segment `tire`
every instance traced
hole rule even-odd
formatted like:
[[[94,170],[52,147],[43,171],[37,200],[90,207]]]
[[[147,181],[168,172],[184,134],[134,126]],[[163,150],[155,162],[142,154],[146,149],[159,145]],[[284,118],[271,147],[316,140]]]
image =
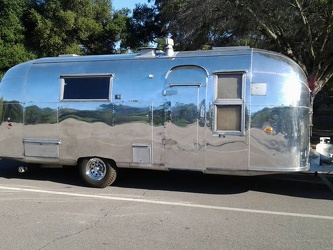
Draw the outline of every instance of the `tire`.
[[[80,174],[83,180],[88,186],[96,188],[104,188],[111,185],[116,179],[117,175],[117,169],[114,162],[103,159],[96,157],[92,157],[94,158],[88,158],[81,160],[79,164],[79,168]]]

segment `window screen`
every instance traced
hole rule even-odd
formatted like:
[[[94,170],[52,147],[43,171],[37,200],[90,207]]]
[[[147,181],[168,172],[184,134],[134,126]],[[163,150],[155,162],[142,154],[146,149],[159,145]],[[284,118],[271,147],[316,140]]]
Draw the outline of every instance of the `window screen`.
[[[241,99],[242,93],[242,75],[238,74],[226,74],[222,75],[218,75],[217,98],[220,99]]]
[[[111,76],[82,76],[74,77],[70,77],[62,77],[63,85],[63,92],[62,99],[65,100],[109,100],[110,96],[110,88]]]
[[[241,106],[235,105],[231,106],[227,105],[218,105],[217,108],[217,130],[224,131],[228,130],[231,131],[240,131],[241,129]]]
[[[216,73],[216,92],[215,96],[216,98],[214,102],[215,108],[215,132],[222,133],[242,133],[244,124],[244,99],[243,86],[244,72],[236,73]]]

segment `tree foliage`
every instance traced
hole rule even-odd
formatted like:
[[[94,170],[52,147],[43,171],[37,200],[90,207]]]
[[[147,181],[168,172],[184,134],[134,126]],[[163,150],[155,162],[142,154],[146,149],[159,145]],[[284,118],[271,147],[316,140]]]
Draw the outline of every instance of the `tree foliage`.
[[[25,34],[25,28],[21,20],[27,8],[27,0],[0,0],[0,79],[5,71],[10,67],[20,62],[28,60],[35,57],[35,54],[26,47]]]
[[[51,56],[56,56],[60,54],[95,54],[116,53],[116,44],[126,32],[126,26],[129,17],[120,11],[113,11],[110,0],[0,0],[0,79],[6,70],[18,63],[38,57]]]
[[[106,0],[47,0],[45,1],[34,1],[32,4],[33,6],[28,13],[26,18],[27,30],[29,30],[30,46],[36,51],[38,51],[38,56],[52,56],[60,54],[72,53],[81,54],[92,54],[113,53],[115,50],[115,43],[119,38],[119,33],[125,28],[126,18],[117,13],[111,14],[111,6],[110,1]]]
[[[140,47],[147,46],[152,42],[159,43],[158,39],[166,36],[166,32],[163,28],[163,23],[159,12],[157,7],[153,5],[149,6],[146,4],[136,4],[136,6],[130,19],[128,19],[127,26],[127,31],[126,35],[122,38],[121,48],[125,50],[129,48],[133,50]]]
[[[165,1],[156,0],[155,4],[159,7],[169,32],[175,37],[177,49],[200,49],[204,46],[247,45],[277,51],[290,57],[300,65],[308,76],[310,86],[315,94],[328,82],[333,79],[333,0],[282,0],[278,1],[270,0],[172,0]]]

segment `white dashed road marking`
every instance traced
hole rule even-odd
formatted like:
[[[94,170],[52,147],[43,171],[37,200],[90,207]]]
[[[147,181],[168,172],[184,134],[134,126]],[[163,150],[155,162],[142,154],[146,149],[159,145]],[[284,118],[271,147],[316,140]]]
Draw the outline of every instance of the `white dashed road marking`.
[[[12,187],[0,186],[0,190],[36,193],[41,193],[53,195],[57,195],[77,197],[85,198],[106,200],[123,201],[128,201],[133,202],[153,204],[160,205],[164,205],[195,208],[227,211],[250,213],[271,215],[285,216],[306,218],[317,219],[329,220],[333,220],[333,216],[327,216],[311,214],[293,213],[287,212],[283,212],[264,210],[249,209],[228,207],[208,205],[197,204],[193,203],[173,202],[135,198],[117,197],[97,195],[83,194],[77,193],[73,193],[54,191],[26,188]]]

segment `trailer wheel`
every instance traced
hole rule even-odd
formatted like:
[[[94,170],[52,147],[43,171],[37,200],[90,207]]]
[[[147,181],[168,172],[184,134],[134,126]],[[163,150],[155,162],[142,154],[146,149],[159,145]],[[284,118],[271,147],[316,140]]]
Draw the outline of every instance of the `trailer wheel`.
[[[80,173],[85,183],[89,186],[97,188],[104,188],[111,185],[115,180],[117,175],[117,170],[115,165],[116,164],[111,161],[95,157],[91,158],[87,158],[80,161],[79,166]]]

